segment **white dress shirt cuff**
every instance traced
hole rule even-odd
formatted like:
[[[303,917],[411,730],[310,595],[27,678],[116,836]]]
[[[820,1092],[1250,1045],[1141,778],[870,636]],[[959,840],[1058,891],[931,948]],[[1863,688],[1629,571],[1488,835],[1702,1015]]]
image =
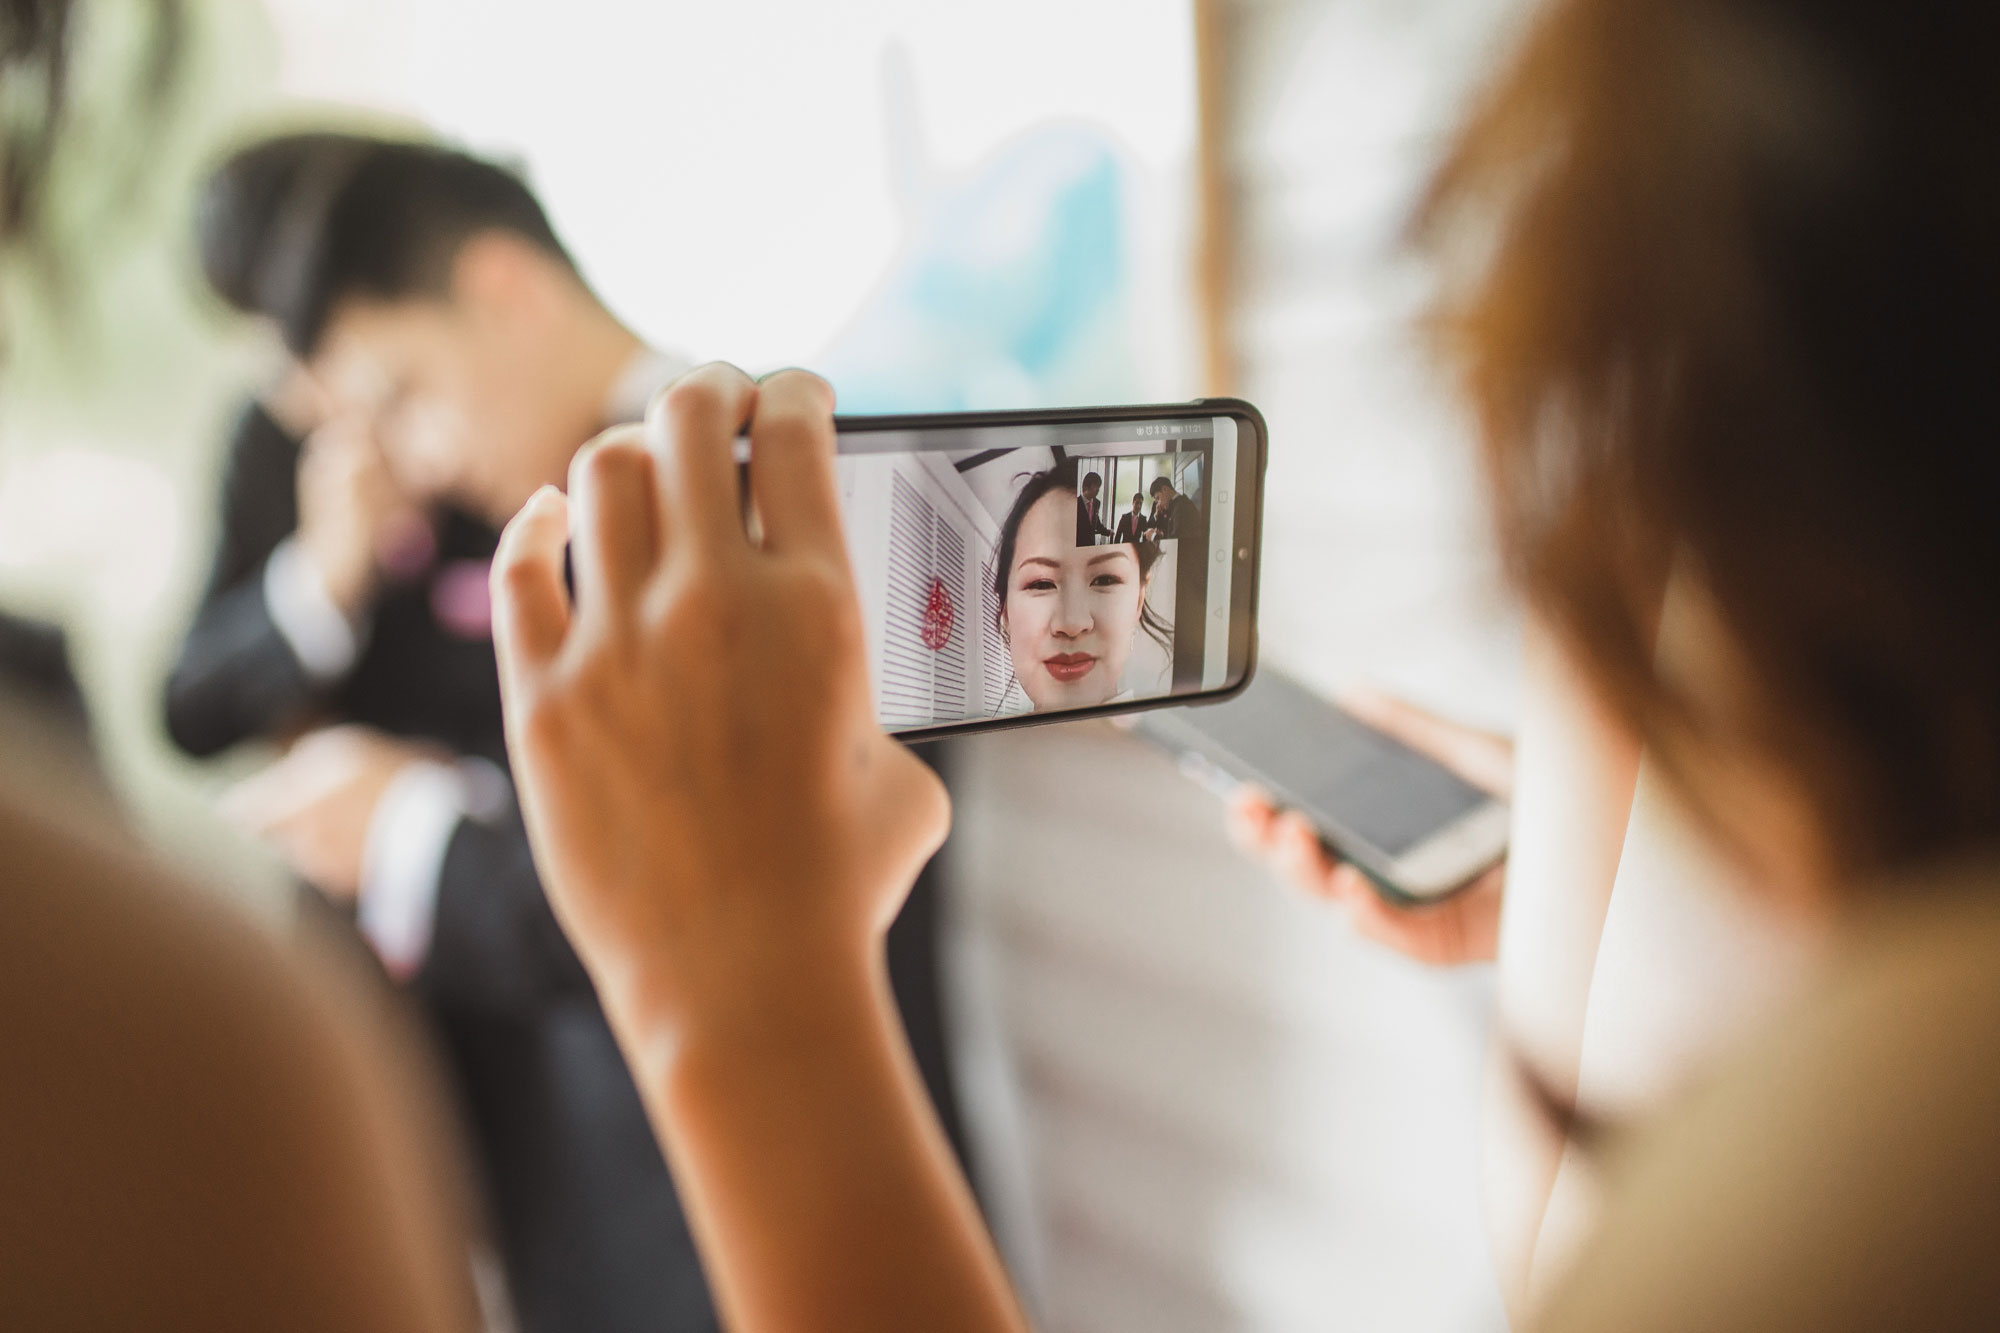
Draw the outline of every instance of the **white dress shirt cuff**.
[[[325,683],[342,677],[353,665],[361,648],[359,631],[332,598],[321,575],[293,536],[279,543],[265,565],[262,589],[270,618],[308,675],[316,682]]]
[[[452,837],[462,819],[491,820],[502,812],[511,796],[507,779],[494,764],[474,759],[451,765],[425,760],[409,764],[390,782],[371,817],[363,850],[357,923],[391,974],[405,980],[419,971],[430,950],[442,871]]]

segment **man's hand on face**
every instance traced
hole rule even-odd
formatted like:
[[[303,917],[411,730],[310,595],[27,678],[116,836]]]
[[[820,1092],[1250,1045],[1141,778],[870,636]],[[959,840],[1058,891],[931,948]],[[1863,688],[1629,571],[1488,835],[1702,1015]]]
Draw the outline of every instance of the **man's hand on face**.
[[[305,444],[298,471],[299,541],[337,606],[351,618],[359,616],[372,595],[382,554],[423,517],[399,488],[379,448],[365,426],[337,417],[315,430]]]
[[[309,733],[274,764],[237,785],[222,800],[224,814],[251,833],[274,844],[297,874],[337,901],[352,901],[359,892],[365,846],[370,823],[385,791],[406,766],[423,760],[444,758],[440,752],[360,726],[346,724]]]

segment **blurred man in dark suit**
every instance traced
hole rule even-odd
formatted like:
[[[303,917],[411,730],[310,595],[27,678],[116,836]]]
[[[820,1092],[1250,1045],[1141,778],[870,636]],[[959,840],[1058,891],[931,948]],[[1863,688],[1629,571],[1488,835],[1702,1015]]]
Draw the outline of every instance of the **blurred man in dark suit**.
[[[564,483],[571,457],[602,426],[634,419],[685,363],[647,348],[588,290],[527,187],[506,171],[445,148],[314,133],[261,141],[232,156],[211,178],[201,206],[202,261],[211,285],[234,307],[274,323],[299,369],[243,412],[226,469],[220,542],[207,591],[166,689],[169,731],[189,752],[208,755],[255,736],[297,743],[230,798],[237,816],[279,845],[301,876],[353,911],[380,958],[422,1001],[448,1057],[483,1164],[498,1240],[526,1329],[701,1329],[715,1326],[706,1289],[657,1146],[591,987],[542,897],[508,779],[487,610],[486,573],[498,528],[539,485]],[[950,1126],[928,901],[892,937],[891,966],[926,1076]]]

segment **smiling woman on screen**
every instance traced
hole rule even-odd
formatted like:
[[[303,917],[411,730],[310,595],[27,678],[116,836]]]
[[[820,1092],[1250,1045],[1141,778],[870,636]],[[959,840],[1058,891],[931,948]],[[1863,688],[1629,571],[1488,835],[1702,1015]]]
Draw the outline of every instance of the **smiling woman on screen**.
[[[997,624],[1008,645],[1013,671],[1034,712],[1104,705],[1120,696],[1136,633],[1142,628],[1165,648],[1171,645],[1171,628],[1146,603],[1159,548],[1155,543],[1086,546],[1076,543],[1077,467],[1069,461],[1029,477],[1003,523],[994,587],[1001,604]]]

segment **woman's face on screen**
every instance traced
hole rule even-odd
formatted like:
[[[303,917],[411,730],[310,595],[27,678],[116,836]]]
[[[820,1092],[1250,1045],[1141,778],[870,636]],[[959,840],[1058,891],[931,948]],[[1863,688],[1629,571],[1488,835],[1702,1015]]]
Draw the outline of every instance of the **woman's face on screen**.
[[[1117,694],[1140,620],[1145,590],[1136,554],[1130,545],[1079,546],[1075,543],[1077,497],[1060,489],[1043,497],[1022,516],[1002,616],[1014,671],[1036,712],[1105,703]]]

